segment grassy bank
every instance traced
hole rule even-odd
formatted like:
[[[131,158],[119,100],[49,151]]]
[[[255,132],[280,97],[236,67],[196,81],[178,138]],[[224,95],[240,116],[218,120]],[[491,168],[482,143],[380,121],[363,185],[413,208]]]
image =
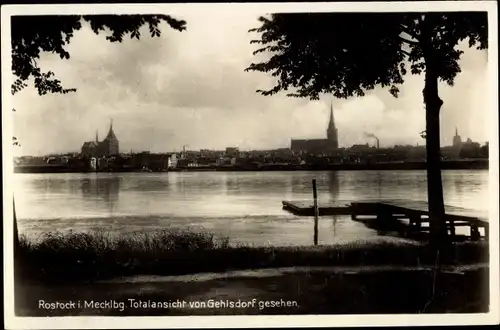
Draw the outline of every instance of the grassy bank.
[[[219,272],[228,270],[302,266],[319,266],[398,265],[412,266],[423,265],[434,265],[436,261],[434,253],[426,245],[414,243],[372,243],[309,247],[254,247],[246,246],[230,247],[228,238],[220,238],[210,233],[165,230],[149,233],[141,233],[117,236],[104,232],[78,233],[49,233],[34,241],[22,236],[19,257],[16,261],[17,275],[27,279],[41,279],[47,281],[94,280],[112,277],[143,274],[160,275],[177,275],[204,272]],[[455,243],[452,253],[439,259],[440,264],[468,264],[480,262],[488,262],[488,246],[483,243],[466,243]]]

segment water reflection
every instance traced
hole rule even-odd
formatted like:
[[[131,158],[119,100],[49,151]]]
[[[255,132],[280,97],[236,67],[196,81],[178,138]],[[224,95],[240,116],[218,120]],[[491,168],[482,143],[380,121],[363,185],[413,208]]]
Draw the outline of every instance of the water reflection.
[[[242,182],[244,178],[237,176],[233,176],[227,177],[229,176],[225,175],[226,179],[225,182],[225,186],[226,194],[237,195],[241,195],[242,193]]]
[[[290,174],[292,177],[292,187],[291,191],[293,195],[299,195],[303,194],[306,189],[310,189],[310,194],[312,197],[312,176],[306,174],[305,176],[303,172],[291,172]]]
[[[72,193],[76,193],[79,188],[79,180],[73,180],[67,175],[56,175],[52,176],[48,176],[44,177],[40,180],[34,181],[29,187],[41,194],[64,194],[69,192]]]
[[[376,172],[376,183],[377,195],[377,199],[381,199],[382,193],[382,174],[379,170],[379,172]]]
[[[134,191],[139,191],[147,193],[150,192],[159,192],[169,189],[169,177],[166,173],[158,173],[153,174],[149,173],[135,173],[132,175],[136,176],[136,180],[134,180],[133,185],[123,187],[123,189]],[[122,176],[115,174],[108,174],[108,178],[114,177],[117,178]],[[104,174],[103,176],[100,178],[104,178]]]
[[[333,171],[328,173],[328,185],[330,196],[331,199],[333,203],[337,203],[339,199],[340,187],[339,173],[335,171]],[[338,230],[337,227],[337,223],[340,217],[340,216],[336,215],[332,215],[332,234],[333,238],[335,238]]]
[[[115,207],[115,204],[118,202],[121,182],[121,177],[113,175],[106,176],[102,175],[97,175],[95,176],[90,176],[80,181],[80,186],[82,197],[89,200],[96,199],[100,202],[104,202],[109,212],[111,213]]]
[[[332,201],[337,201],[339,196],[340,188],[339,189],[340,184],[339,177],[339,173],[335,171],[333,171],[328,173],[328,186],[330,195],[332,199]]]
[[[28,228],[28,222],[40,230],[49,231],[55,228],[83,228],[101,226],[113,231],[133,230],[148,230],[169,225],[184,227],[194,225],[230,236],[231,240],[259,244],[308,244],[312,242],[314,217],[296,217],[282,210],[282,200],[312,200],[312,179],[316,179],[319,203],[341,204],[369,199],[392,199],[425,200],[427,192],[425,171],[339,171],[297,172],[173,172],[168,173],[16,174],[16,208],[18,218],[25,221],[23,228]],[[483,210],[488,210],[488,171],[443,171],[443,182],[445,203],[452,206]],[[320,244],[327,244],[341,240],[370,239],[378,234],[386,234],[383,228],[370,228],[361,223],[353,221],[347,216],[324,216],[319,221]]]
[[[360,221],[368,228],[372,229],[376,232],[378,236],[399,236],[404,237],[408,228],[404,223],[399,220],[395,220],[390,222],[379,221],[375,219],[368,219],[366,220]]]
[[[454,180],[454,186],[455,190],[454,193],[457,194],[463,194],[464,189],[463,184],[463,182],[461,182],[458,180]],[[470,190],[470,187],[469,188]]]

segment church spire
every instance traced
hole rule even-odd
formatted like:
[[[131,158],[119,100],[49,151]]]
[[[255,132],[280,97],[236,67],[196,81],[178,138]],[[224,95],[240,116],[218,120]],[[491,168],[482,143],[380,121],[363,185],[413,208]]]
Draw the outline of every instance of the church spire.
[[[331,112],[330,113],[329,128],[335,128],[335,125],[333,111],[333,102],[331,102],[331,106],[330,108]]]
[[[113,139],[115,140],[117,139],[115,134],[113,130],[113,119],[110,119],[110,125],[108,133],[106,137],[107,140]]]
[[[96,135],[95,142],[98,143],[99,142],[98,137],[98,130],[96,130]]]
[[[455,127],[455,136],[458,136],[458,129],[459,128]]]
[[[335,123],[334,119],[333,110],[333,102],[331,102],[330,109],[330,118],[327,130],[327,139],[331,142],[331,146],[334,150],[338,148],[338,134]]]

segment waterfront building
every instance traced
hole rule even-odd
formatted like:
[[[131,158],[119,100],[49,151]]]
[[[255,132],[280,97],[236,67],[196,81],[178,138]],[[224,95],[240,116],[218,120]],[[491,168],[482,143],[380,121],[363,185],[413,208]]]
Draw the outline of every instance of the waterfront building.
[[[372,151],[373,147],[372,147],[367,143],[365,144],[355,144],[351,146],[348,150],[348,151],[359,152],[365,152]]]
[[[172,154],[168,159],[168,168],[175,168],[177,167],[178,159],[176,154]]]
[[[224,155],[227,157],[234,157],[239,155],[239,148],[237,147],[227,147]]]
[[[98,141],[87,141],[86,143],[85,141],[81,148],[81,153],[83,156],[94,157],[98,156]]]
[[[84,142],[81,149],[81,154],[85,156],[92,157],[114,156],[119,155],[119,142],[113,130],[113,122],[111,121],[108,133],[106,137],[103,141],[99,141],[97,131],[95,141]]]
[[[90,160],[90,168],[92,171],[96,171],[98,168],[98,162],[96,158],[95,157],[91,157]]]
[[[335,124],[333,112],[333,106],[331,105],[330,119],[328,125],[326,133],[327,137],[326,139],[291,139],[291,150],[295,152],[320,153],[326,153],[334,151],[339,148],[338,139],[338,130]]]

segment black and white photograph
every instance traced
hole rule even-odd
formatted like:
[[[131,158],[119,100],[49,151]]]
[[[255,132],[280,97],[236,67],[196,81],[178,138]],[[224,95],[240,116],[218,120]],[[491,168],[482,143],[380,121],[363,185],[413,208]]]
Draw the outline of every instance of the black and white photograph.
[[[10,329],[57,328],[203,327],[482,324],[499,324],[498,115],[497,3],[492,1],[406,2],[65,5],[2,6],[2,82],[4,243],[6,327]]]

